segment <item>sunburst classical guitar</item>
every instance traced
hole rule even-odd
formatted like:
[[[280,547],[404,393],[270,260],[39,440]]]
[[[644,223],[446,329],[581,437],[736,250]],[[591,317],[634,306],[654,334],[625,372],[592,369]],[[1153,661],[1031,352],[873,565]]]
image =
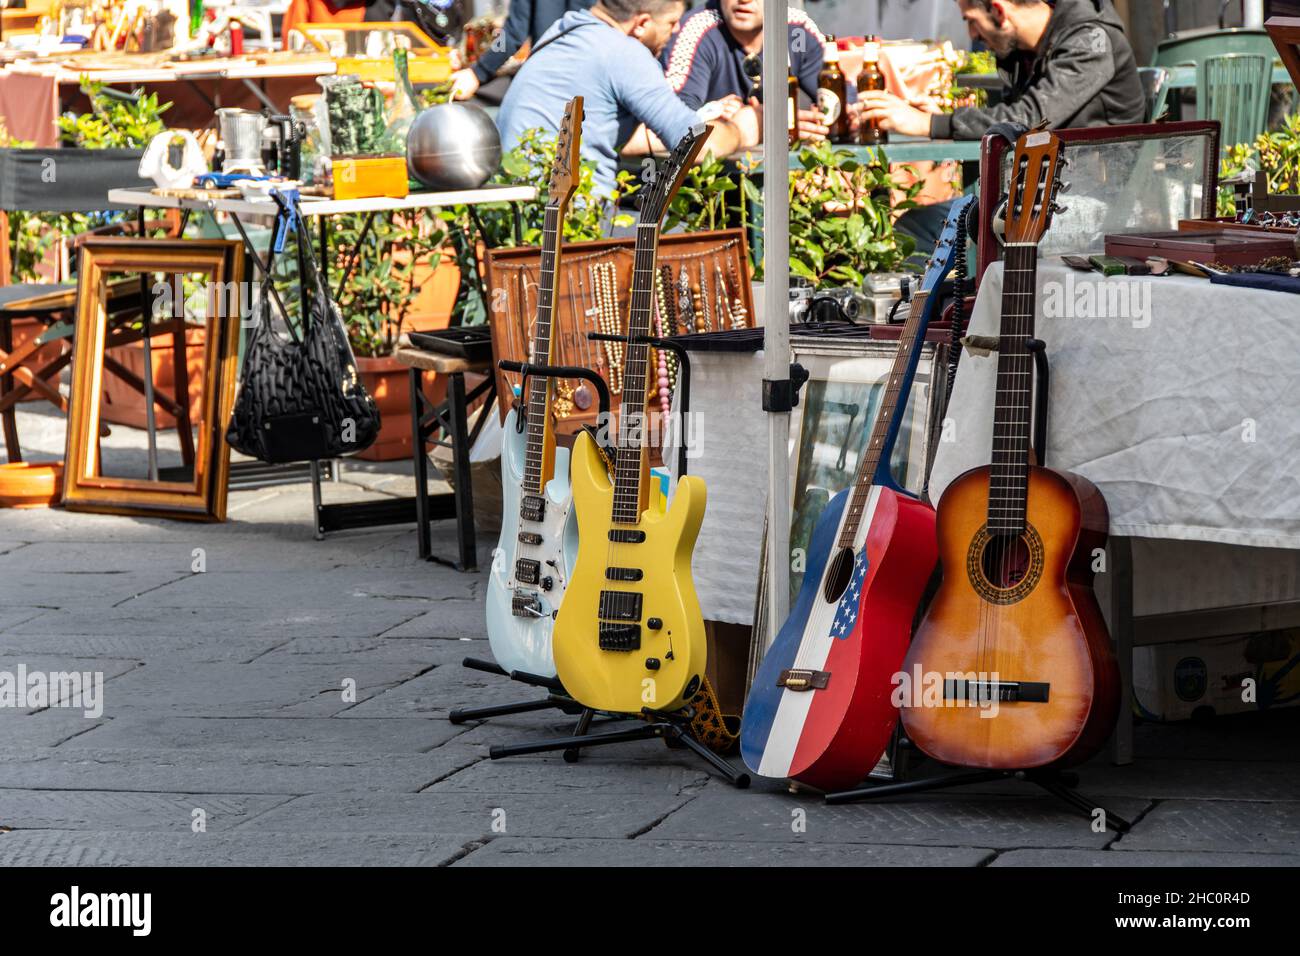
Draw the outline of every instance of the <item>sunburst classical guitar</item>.
[[[641,192],[618,435],[611,469],[589,433],[579,434],[573,449],[571,480],[580,533],[577,563],[555,623],[554,650],[557,673],[567,692],[582,705],[598,710],[638,714],[644,707],[668,712],[679,708],[692,697],[704,678],[707,639],[690,569],[693,548],[704,514],[706,487],[698,476],[681,476],[667,513],[648,508],[647,379],[650,368],[650,346],[643,339],[650,333],[656,258],[661,221],[686,172],[709,135],[709,128],[701,124],[684,137]]]
[[[1096,751],[1114,726],[1119,702],[1119,677],[1109,638],[1092,586],[1092,561],[1105,541],[1109,515],[1099,490],[1081,476],[1037,466],[1031,459],[1032,355],[1027,345],[1034,332],[1037,245],[1050,223],[1063,164],[1060,139],[1045,130],[1026,133],[1017,143],[1005,216],[1005,266],[991,464],[962,473],[944,492],[937,509],[938,550],[944,579],[909,648],[903,672],[943,691],[929,700],[914,691],[901,714],[908,737],[929,756],[947,764],[1004,770],[1075,764]]]

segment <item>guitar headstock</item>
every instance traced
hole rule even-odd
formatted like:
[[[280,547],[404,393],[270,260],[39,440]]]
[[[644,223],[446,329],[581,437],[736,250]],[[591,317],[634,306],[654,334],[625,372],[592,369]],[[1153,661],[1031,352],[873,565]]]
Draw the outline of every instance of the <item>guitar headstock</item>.
[[[581,167],[580,160],[581,133],[584,113],[582,96],[576,96],[567,104],[557,139],[556,158],[552,169],[548,186],[548,198],[550,202],[564,204],[568,202],[579,183]]]
[[[976,199],[974,196],[963,196],[954,202],[945,221],[940,237],[929,260],[920,287],[921,291],[929,292],[939,286],[947,275],[954,267],[958,252],[958,235],[960,222]]]
[[[1061,177],[1065,164],[1061,140],[1048,130],[1033,130],[1020,137],[1015,148],[1005,215],[1004,243],[1009,244],[1037,244],[1049,227],[1053,214],[1060,210],[1055,201],[1061,186]]]
[[[677,144],[670,155],[654,168],[653,178],[640,193],[640,224],[658,224],[666,212],[669,204],[679,188],[687,171],[692,165],[711,132],[711,127],[701,123],[694,126]]]

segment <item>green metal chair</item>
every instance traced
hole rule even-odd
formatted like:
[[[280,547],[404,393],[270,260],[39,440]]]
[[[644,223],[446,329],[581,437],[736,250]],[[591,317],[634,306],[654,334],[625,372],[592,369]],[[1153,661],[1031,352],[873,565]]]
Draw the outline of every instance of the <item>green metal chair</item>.
[[[1238,54],[1209,57],[1199,62],[1197,68],[1197,118],[1203,120],[1217,120],[1221,126],[1220,143],[1224,149],[1234,144],[1252,142],[1266,129],[1271,88],[1272,57]]]
[[[1266,30],[1239,28],[1222,30],[1214,28],[1204,30],[1190,31],[1161,41],[1157,44],[1151,65],[1166,68],[1188,64],[1199,64],[1204,60],[1214,56],[1229,54],[1246,54],[1266,56],[1271,63],[1277,56],[1276,50]]]

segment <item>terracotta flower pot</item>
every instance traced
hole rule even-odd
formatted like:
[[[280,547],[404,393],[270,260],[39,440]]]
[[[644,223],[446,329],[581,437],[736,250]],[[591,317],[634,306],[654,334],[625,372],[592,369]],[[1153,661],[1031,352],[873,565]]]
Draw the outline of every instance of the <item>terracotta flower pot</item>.
[[[63,462],[41,463],[17,462],[0,465],[0,508],[39,508],[57,505],[61,499],[63,483]]]
[[[356,360],[362,384],[377,403],[381,417],[381,429],[376,441],[367,449],[355,456],[365,460],[386,461],[410,458],[412,454],[409,368],[392,357],[364,357],[358,356]],[[439,376],[426,373],[424,377],[425,398],[436,404],[445,399],[445,381]]]
[[[103,378],[103,400],[101,414],[105,421],[143,429],[147,424],[144,396],[106,369]],[[197,422],[202,402],[205,329],[191,329],[186,332],[186,358],[189,400],[192,422]],[[155,393],[173,397],[174,370],[172,336],[155,336],[151,342],[151,360]],[[142,342],[107,349],[106,354],[143,380],[144,374],[144,356]],[[177,423],[172,415],[158,406],[155,417],[158,429],[174,429]]]
[[[419,289],[419,293],[408,308],[403,325],[404,331],[430,331],[448,328],[456,301],[460,282],[460,270],[456,263],[454,251],[447,247],[441,251],[440,258],[434,263],[426,261],[417,264],[412,273],[412,286]],[[400,249],[394,256],[397,261],[403,253]]]

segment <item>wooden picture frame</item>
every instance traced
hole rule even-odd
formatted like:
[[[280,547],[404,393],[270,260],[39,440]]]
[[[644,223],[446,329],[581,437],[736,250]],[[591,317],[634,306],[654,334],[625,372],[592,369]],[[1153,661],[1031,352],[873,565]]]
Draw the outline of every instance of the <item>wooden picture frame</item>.
[[[102,238],[87,241],[80,248],[77,310],[62,503],[69,510],[214,521],[225,520],[230,451],[224,437],[236,391],[241,308],[248,308],[243,283],[244,257],[239,241]],[[114,343],[105,298],[109,276],[120,273],[181,275],[206,274],[208,281],[204,350],[204,388],[197,412],[192,477],[189,481],[101,476],[99,442],[106,348]]]

